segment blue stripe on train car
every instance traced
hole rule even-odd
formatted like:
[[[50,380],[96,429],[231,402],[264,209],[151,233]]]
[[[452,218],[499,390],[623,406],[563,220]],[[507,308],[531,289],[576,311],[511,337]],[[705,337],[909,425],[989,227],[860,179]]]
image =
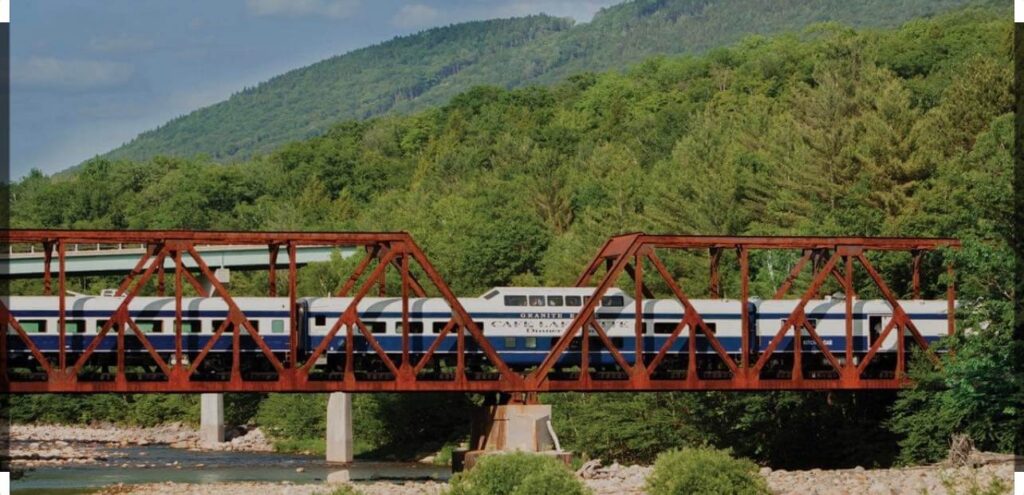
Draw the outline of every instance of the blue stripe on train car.
[[[492,336],[487,339],[496,351],[522,352],[551,349],[558,336]],[[149,341],[159,352],[169,352],[175,349],[174,334],[147,334]],[[30,334],[30,338],[42,352],[55,352],[58,348],[59,336]],[[402,339],[400,335],[375,335],[382,349],[390,353],[400,353],[402,349]],[[66,336],[66,348],[73,351],[83,351],[94,339],[94,335],[70,334]],[[182,341],[183,350],[200,351],[210,341],[211,335],[193,335],[185,334]],[[273,335],[260,334],[262,338],[272,350],[283,352],[289,349],[289,336],[285,334]],[[410,352],[425,352],[435,339],[436,335],[410,335]],[[648,336],[643,338],[645,352],[658,352],[667,340],[666,336]],[[635,347],[633,336],[610,337],[621,351],[632,353]],[[726,351],[732,353],[739,352],[741,339],[737,337],[720,337],[719,342]],[[823,336],[822,340],[832,350],[845,350],[845,336]],[[448,334],[438,346],[438,352],[455,352],[458,338]],[[97,351],[112,351],[116,349],[116,335],[107,334],[97,347]],[[11,351],[23,352],[28,349],[18,336],[8,334],[8,346]],[[222,351],[231,349],[232,338],[230,334],[224,334],[215,343],[211,350]],[[133,334],[125,334],[126,347],[130,350],[144,351],[141,341]],[[368,340],[358,335],[354,337],[355,352],[373,352]],[[715,352],[706,338],[698,334],[697,341],[697,352]],[[343,352],[345,339],[335,336],[328,348],[328,352]],[[243,333],[240,337],[244,350],[259,350],[251,336]],[[854,351],[864,351],[868,350],[868,339],[862,336],[854,336]],[[688,343],[688,337],[682,334],[674,343],[670,351],[685,351]],[[790,334],[780,339],[777,349],[782,351],[791,350],[794,340]],[[773,336],[760,335],[755,343],[758,349],[764,349],[769,345]],[[323,340],[324,336],[308,336],[307,349],[317,348]],[[802,336],[802,343],[805,349],[814,350],[818,345],[808,336]],[[469,352],[480,352],[473,339],[466,339]],[[536,347],[530,348],[526,346],[527,339],[535,339]],[[934,336],[925,336],[925,341],[934,342],[941,338]]]
[[[577,313],[568,312],[520,311],[522,312],[479,312],[469,314],[475,319],[572,319]],[[110,318],[112,311],[100,310],[81,310],[69,309],[66,316],[70,319],[79,318]],[[57,318],[60,314],[55,310],[16,310],[11,313],[16,318]],[[208,318],[226,318],[228,311],[217,311],[209,310],[199,311],[184,309],[182,315],[185,319]],[[172,310],[155,311],[143,310],[128,312],[132,318],[174,318],[176,313]],[[287,311],[273,311],[251,310],[243,312],[250,318],[278,318],[287,319],[291,314]],[[360,313],[360,318],[369,319],[401,319],[401,312],[382,312],[369,311]],[[450,319],[452,315],[446,312],[430,312],[412,311],[409,317],[413,319]],[[741,313],[700,313],[704,319],[717,320],[741,320]],[[779,312],[777,313],[751,313],[751,321],[760,320],[777,320],[789,317],[790,313]],[[644,319],[681,320],[685,315],[681,313],[646,313],[642,315]],[[912,320],[945,320],[948,316],[944,313],[908,313]],[[845,313],[807,313],[807,317],[813,319],[840,320],[845,318]],[[635,313],[600,313],[596,314],[599,319],[635,319]],[[307,314],[311,317],[338,318],[341,312],[330,312],[312,311]],[[853,313],[854,319],[865,319],[870,313]]]

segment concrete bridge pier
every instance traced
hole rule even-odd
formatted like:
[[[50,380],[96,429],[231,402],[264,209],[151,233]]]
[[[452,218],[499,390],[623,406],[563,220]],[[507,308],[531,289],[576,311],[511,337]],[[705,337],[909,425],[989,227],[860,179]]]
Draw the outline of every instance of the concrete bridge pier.
[[[343,391],[329,394],[327,409],[326,448],[326,462],[347,464],[353,462],[353,433],[352,410],[352,395]]]
[[[225,440],[224,412],[224,405],[223,394],[215,393],[202,393],[201,399],[200,443],[205,447],[210,447]]]
[[[555,457],[569,465],[572,459],[572,454],[562,450],[551,421],[551,405],[537,404],[509,403],[503,404],[484,406],[477,410],[471,420],[470,449],[463,451],[456,451],[453,455],[453,472],[471,468],[481,456],[496,453],[517,451],[539,453]]]
[[[200,444],[209,447],[225,441],[224,408],[223,394],[217,393],[202,393],[201,401]],[[230,284],[230,268],[217,268],[214,274],[218,281],[226,285]],[[215,293],[213,283],[208,278],[203,278],[202,284],[205,291],[212,297]]]

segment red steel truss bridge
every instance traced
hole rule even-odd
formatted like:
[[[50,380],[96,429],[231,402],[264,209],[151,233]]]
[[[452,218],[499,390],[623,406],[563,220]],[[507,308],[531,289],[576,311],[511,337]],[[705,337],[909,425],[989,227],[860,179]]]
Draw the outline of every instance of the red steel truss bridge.
[[[954,271],[939,251],[960,248],[956,239],[837,237],[741,237],[629,234],[609,238],[577,278],[577,287],[593,287],[593,294],[554,339],[543,361],[526,369],[514,369],[493,346],[411,236],[406,233],[348,233],[10,230],[0,232],[6,253],[42,252],[41,282],[30,289],[51,297],[59,316],[49,335],[57,340],[53,352],[43,352],[5,297],[0,302],[0,318],[8,324],[7,339],[0,339],[0,379],[11,393],[186,392],[419,392],[434,391],[527,393],[550,391],[783,390],[837,390],[894,389],[908,385],[907,366],[913,347],[939,361],[895,290],[870,259],[898,260],[909,280],[900,291],[918,300],[925,289],[947,303],[949,334],[955,330]],[[133,269],[118,276],[115,306],[99,318],[93,335],[75,335],[70,330],[68,258],[79,245],[141,248]],[[266,296],[288,300],[287,349],[273,350],[242,308],[232,286],[218,280],[215,262],[203,258],[211,247],[265,249]],[[662,347],[630,358],[596,318],[600,299],[613,287],[623,288],[635,300],[636,340],[641,340],[643,301],[654,298],[655,290],[680,303],[685,311]],[[350,267],[335,275],[335,296],[350,298],[346,309],[326,323],[329,336],[318,346],[305,346],[300,334],[299,251],[326,248],[344,249],[361,261],[327,265]],[[854,305],[858,290],[890,304],[893,314],[871,348],[856,360],[851,346],[834,350],[819,335],[805,307],[830,286],[845,303],[845,341],[852,342]],[[751,256],[779,256],[781,285],[761,298],[796,300],[794,308],[770,333],[770,344],[751,350],[748,305],[752,298]],[[720,298],[725,286],[742,305],[742,350],[727,353],[683,287],[706,287],[711,299]],[[364,298],[386,295],[401,299],[401,353],[385,352],[356,309]],[[174,300],[173,352],[158,352],[128,309],[134,298],[161,296]],[[188,299],[197,297],[220,299],[227,315],[202,351],[186,352],[182,324]],[[451,317],[426,348],[410,348],[410,303],[425,296],[444,299]],[[596,371],[587,361],[593,346],[603,346],[615,360],[617,371]],[[801,339],[812,339],[825,371],[809,375],[804,364],[810,358]],[[335,350],[337,369],[323,371],[329,340],[344,335],[344,351]],[[787,337],[795,341],[783,371],[767,372]],[[895,358],[879,365],[879,345],[891,334],[898,335]],[[559,359],[572,347],[582,348],[581,363],[569,370],[558,367]],[[698,336],[713,350],[703,358],[714,360],[713,373],[698,369]],[[439,345],[454,336],[458,345],[441,366],[437,366]],[[116,347],[101,362],[96,348],[108,337],[116,335]],[[218,372],[207,373],[215,345],[224,345]],[[361,337],[372,360],[357,358],[354,342]],[[247,374],[247,360],[259,360],[263,372]],[[5,270],[11,287],[30,286]],[[683,350],[669,351],[672,343],[681,338],[689,342]],[[682,367],[668,374],[663,369],[670,360]],[[84,339],[79,349],[67,344],[72,338]],[[18,346],[23,357],[16,364],[12,348]],[[129,357],[128,340],[137,344]]]

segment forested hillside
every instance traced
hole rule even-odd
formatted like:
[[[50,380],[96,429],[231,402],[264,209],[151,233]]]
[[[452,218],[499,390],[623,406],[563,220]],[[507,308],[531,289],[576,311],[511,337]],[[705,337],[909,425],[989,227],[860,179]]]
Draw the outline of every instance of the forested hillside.
[[[1024,431],[1019,404],[1024,403],[1024,380],[1008,372],[1017,348],[1012,340],[1013,302],[1012,203],[1013,123],[1012,28],[1008,9],[967,9],[877,32],[826,23],[796,34],[750,38],[704,55],[652,58],[624,72],[582,73],[554,86],[514,89],[478,87],[454,97],[448,105],[411,114],[340,123],[320,137],[292,143],[241,164],[222,165],[208,159],[157,158],[144,162],[93,160],[72,176],[46,177],[36,172],[12,187],[12,223],[18,227],[235,229],[248,230],[410,230],[457,294],[476,294],[500,284],[569,284],[608,235],[639,230],[655,233],[955,236],[965,241],[963,250],[943,254],[957,264],[962,332],[947,343],[956,349],[939,372],[920,365],[914,372],[922,387],[898,394],[844,393],[548,395],[559,416],[556,424],[567,448],[606,459],[649,461],[656,452],[682,444],[711,443],[775,466],[909,462],[941,458],[952,432],[967,432],[983,449],[1011,450],[1015,432]],[[439,408],[393,396],[360,396],[360,410],[387,438],[366,441],[375,446],[417,444],[402,414],[416,410],[425,420],[458,418],[464,407]],[[794,259],[758,255],[750,260],[754,294],[766,297]],[[269,425],[290,411],[323,411],[312,396],[274,396],[260,404],[258,418]],[[684,258],[676,275],[692,295],[706,294],[706,258]],[[330,265],[304,268],[302,294],[323,294],[342,282]],[[909,291],[909,259],[881,258],[877,263],[903,296]],[[58,409],[38,406],[61,398],[16,403],[17,418],[27,420]],[[263,287],[265,275],[234,275],[235,290]],[[70,290],[93,293],[109,281],[74,279]],[[297,431],[276,430],[290,435],[317,434],[316,417]],[[867,280],[857,280],[863,298],[875,295]],[[927,297],[943,293],[941,280],[925,288]]]
[[[766,34],[802,28],[814,22],[836,21],[855,26],[894,26],[915,17],[937,13],[978,0],[872,0],[853,2],[834,0],[810,2],[799,0],[637,0],[602,10],[590,23],[574,26],[571,20],[540,16],[459,24],[430,30],[345,54],[290,72],[233,95],[230,99],[174,120],[107,154],[109,158],[147,159],[157,155],[191,156],[202,153],[222,162],[241,159],[269,151],[286,142],[322,134],[339,119],[361,119],[391,111],[403,113],[448,102],[451,97],[481,83],[509,88],[535,83],[551,83],[581,71],[620,70],[655,54],[697,53],[732,42],[752,33]]]

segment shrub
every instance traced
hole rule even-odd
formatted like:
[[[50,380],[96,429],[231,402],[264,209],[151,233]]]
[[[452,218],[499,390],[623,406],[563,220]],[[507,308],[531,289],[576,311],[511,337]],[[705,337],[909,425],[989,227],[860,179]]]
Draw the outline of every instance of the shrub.
[[[348,484],[344,484],[335,488],[331,491],[323,495],[362,495],[363,492],[359,491],[353,486]]]
[[[326,430],[326,394],[270,394],[260,405],[256,417],[257,422],[265,431],[276,439],[323,438]]]
[[[449,495],[581,495],[591,493],[560,461],[547,456],[517,452],[513,453],[491,455],[480,458],[476,465],[470,470],[456,475],[451,479]]]
[[[728,451],[706,448],[684,448],[663,453],[658,456],[653,471],[647,480],[647,492],[651,495],[688,495],[713,494],[758,495],[770,493],[765,480],[759,475],[756,464],[746,459],[733,459]]]

